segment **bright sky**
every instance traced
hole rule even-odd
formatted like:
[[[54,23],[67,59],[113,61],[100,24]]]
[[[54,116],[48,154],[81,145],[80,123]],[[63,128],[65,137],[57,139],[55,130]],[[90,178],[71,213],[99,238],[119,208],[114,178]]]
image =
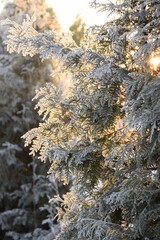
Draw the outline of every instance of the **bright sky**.
[[[72,25],[76,18],[77,14],[80,14],[84,20],[87,26],[92,26],[90,25],[98,24],[96,25],[102,24],[106,22],[108,18],[106,12],[102,13],[97,13],[96,10],[89,7],[89,3],[93,0],[46,0],[46,3],[51,7],[53,7],[54,11],[55,11],[58,18],[59,22],[64,30],[67,31],[68,31],[70,26]],[[0,0],[0,13],[3,8],[3,6],[6,0]],[[97,1],[100,2],[104,3],[108,0],[101,0]]]
[[[5,3],[3,2],[5,1],[0,0],[0,14],[3,9]]]
[[[89,2],[90,4],[91,0],[46,0],[47,4],[51,6],[53,6],[53,8],[57,15],[59,22],[64,30],[67,31],[74,21],[75,21],[76,17],[77,14],[80,13],[84,20],[84,21],[87,25],[88,26],[96,24],[101,24],[107,21],[107,14],[105,13],[96,13],[96,10],[89,7]],[[105,2],[107,0],[101,0],[101,2]]]

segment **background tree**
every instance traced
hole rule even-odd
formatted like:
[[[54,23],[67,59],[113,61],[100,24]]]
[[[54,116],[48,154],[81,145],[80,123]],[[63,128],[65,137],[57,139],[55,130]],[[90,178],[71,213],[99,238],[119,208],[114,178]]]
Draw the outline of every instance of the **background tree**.
[[[76,19],[74,23],[70,26],[69,30],[72,32],[73,36],[72,36],[74,40],[77,44],[79,47],[80,45],[80,44],[83,39],[86,26],[86,24],[84,22],[82,17],[78,14],[76,17]]]
[[[52,61],[47,60],[42,63],[36,55],[34,58],[12,55],[8,54],[3,43],[7,35],[7,30],[1,27],[0,30],[0,96],[0,162],[0,229],[1,227],[0,239],[45,239],[54,239],[58,228],[54,219],[56,212],[54,204],[49,205],[48,200],[58,191],[58,187],[55,183],[53,179],[46,178],[49,167],[49,163],[43,164],[34,157],[29,156],[29,151],[24,146],[21,136],[31,128],[37,126],[40,119],[33,109],[32,99],[35,93],[35,89],[45,85],[49,81],[54,82],[54,79],[50,76],[53,65]],[[25,1],[19,0],[5,1],[5,6],[1,15],[1,19],[8,17],[13,20],[21,22],[26,13],[31,14],[35,13],[38,19],[33,26],[39,31],[50,29],[60,29],[56,16],[53,10],[48,8],[43,0],[34,1],[30,0]]]
[[[103,239],[118,240],[122,239],[133,240],[151,239],[156,240],[160,237],[160,210],[159,203],[160,199],[159,182],[160,169],[159,158],[159,118],[160,110],[159,103],[160,81],[158,68],[151,68],[149,64],[150,56],[159,54],[160,41],[159,36],[160,5],[159,1],[151,0],[140,0],[116,1],[116,3],[101,4],[94,0],[91,5],[102,11],[108,11],[117,14],[117,18],[101,26],[94,26],[88,30],[88,38],[82,48],[76,48],[72,40],[67,36],[51,32],[40,34],[31,27],[35,18],[28,19],[21,26],[7,20],[2,24],[11,24],[12,33],[6,42],[10,52],[17,50],[30,55],[38,54],[44,59],[54,55],[61,60],[61,71],[69,68],[73,76],[73,85],[68,94],[63,99],[53,84],[47,84],[45,88],[41,88],[37,93],[35,98],[40,100],[36,106],[43,117],[44,122],[24,135],[27,145],[31,144],[31,155],[39,152],[41,160],[49,159],[51,163],[50,173],[66,182],[73,179],[73,188],[63,198],[57,197],[65,211],[59,210],[59,218],[63,217],[61,223],[62,228],[60,233],[57,237],[58,240],[92,239],[96,240]],[[26,36],[23,32],[29,25],[30,37]],[[29,43],[31,48],[25,50]]]

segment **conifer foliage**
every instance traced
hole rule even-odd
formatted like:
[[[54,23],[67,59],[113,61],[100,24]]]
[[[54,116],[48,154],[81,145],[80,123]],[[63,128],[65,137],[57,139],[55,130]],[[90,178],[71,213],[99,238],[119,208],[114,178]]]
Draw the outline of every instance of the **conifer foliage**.
[[[44,235],[48,239],[53,239],[58,228],[55,224],[54,218],[56,214],[55,204],[49,205],[48,201],[58,190],[57,186],[53,180],[46,178],[49,164],[44,165],[34,157],[29,156],[29,151],[24,148],[24,144],[21,136],[31,128],[36,126],[39,119],[38,115],[34,111],[32,100],[35,93],[35,89],[45,85],[45,82],[54,80],[50,76],[52,65],[51,61],[40,62],[39,58],[35,56],[34,58],[18,56],[14,54],[10,55],[7,51],[3,42],[6,38],[8,30],[1,27],[0,30],[0,230],[0,239],[12,239],[16,240],[43,239]],[[34,11],[39,20],[34,23],[34,27],[39,31],[53,28],[53,25],[57,30],[59,27],[54,12],[45,5],[45,1],[41,0],[38,1],[30,0],[25,1],[21,0],[16,0],[12,1],[5,1],[5,6],[1,15],[1,20],[7,17],[20,23],[27,12],[32,15]]]
[[[43,116],[43,122],[24,135],[27,146],[31,144],[30,150],[33,156],[38,152],[41,160],[45,161],[49,158],[51,165],[49,172],[66,183],[71,179],[73,183],[71,190],[62,198],[56,197],[62,207],[58,209],[61,222],[61,231],[57,238],[59,240],[73,240],[77,239],[86,240],[118,240],[122,239],[133,240],[156,240],[160,238],[160,151],[159,147],[160,139],[159,120],[160,110],[160,78],[158,70],[150,67],[150,56],[154,53],[159,54],[160,44],[159,26],[160,18],[160,4],[158,0],[133,0],[110,2],[102,4],[95,0],[90,4],[99,10],[116,14],[116,18],[112,19],[102,26],[95,26],[89,29],[81,49],[76,47],[70,36],[52,31],[39,34],[32,26],[34,19],[28,17],[21,26],[7,19],[2,23],[12,25],[6,42],[8,50],[12,52],[16,51],[31,56],[38,54],[44,60],[53,56],[59,59],[60,71],[71,70],[73,84],[68,94],[63,96],[51,83],[37,91],[35,98],[39,100],[36,106],[39,110],[39,114]],[[25,29],[28,29],[27,35]]]

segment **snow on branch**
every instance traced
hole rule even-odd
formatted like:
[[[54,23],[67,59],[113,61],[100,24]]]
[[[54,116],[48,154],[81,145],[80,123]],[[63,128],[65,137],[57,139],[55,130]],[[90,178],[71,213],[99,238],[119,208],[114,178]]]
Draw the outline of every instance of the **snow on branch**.
[[[59,33],[53,30],[48,32],[40,33],[39,33],[34,29],[33,24],[34,23],[36,19],[35,14],[31,17],[28,16],[30,15],[26,15],[26,20],[25,18],[21,26],[15,22],[8,19],[0,21],[0,25],[11,25],[10,29],[9,30],[9,34],[5,43],[7,46],[7,50],[11,53],[15,52],[22,53],[23,57],[28,55],[32,57],[37,54],[39,54],[42,60],[47,59],[53,57],[53,56],[58,58],[59,56],[61,57],[65,54],[69,52],[69,47],[71,46],[75,46],[75,44],[70,35],[71,34],[66,34],[61,32]]]

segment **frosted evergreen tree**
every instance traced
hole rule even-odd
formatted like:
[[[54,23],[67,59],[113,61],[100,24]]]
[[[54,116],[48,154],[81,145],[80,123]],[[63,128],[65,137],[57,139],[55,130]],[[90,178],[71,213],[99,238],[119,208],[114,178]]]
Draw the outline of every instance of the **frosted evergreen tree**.
[[[21,136],[29,129],[36,126],[40,119],[33,109],[32,99],[35,93],[35,89],[45,85],[46,82],[54,80],[50,75],[52,67],[52,61],[47,60],[42,63],[36,55],[34,58],[11,55],[7,53],[6,48],[3,43],[7,35],[7,30],[1,27],[0,30],[0,137],[0,225],[0,239],[44,239],[44,235],[48,239],[53,239],[57,232],[58,228],[54,219],[56,214],[55,204],[48,204],[48,199],[58,192],[58,187],[53,180],[46,178],[49,164],[44,165],[34,157],[29,156],[29,150],[24,148],[24,144]],[[8,17],[13,20],[21,22],[26,13],[31,14],[35,13],[38,19],[33,26],[39,31],[55,28],[56,30],[60,28],[53,10],[48,8],[43,0],[36,1],[30,0],[25,1],[15,0],[13,1],[5,1],[5,6],[1,15],[1,19]]]
[[[77,48],[69,35],[53,32],[38,33],[32,26],[36,19],[27,17],[21,26],[7,19],[2,24],[12,25],[6,42],[9,52],[20,52],[24,55],[39,55],[42,60],[54,57],[59,61],[60,72],[68,70],[72,73],[72,85],[69,92],[62,97],[53,84],[49,84],[37,91],[35,98],[39,100],[35,108],[39,109],[39,114],[43,116],[43,122],[24,135],[26,146],[30,145],[31,155],[39,154],[41,160],[45,162],[48,157],[51,164],[50,174],[67,183],[72,178],[73,186],[63,199],[57,196],[56,200],[61,203],[62,208],[59,208],[59,219],[61,218],[61,231],[56,240],[73,240],[77,239],[86,240],[118,240],[122,239],[133,240],[156,240],[160,238],[160,182],[159,178],[160,170],[159,158],[160,154],[159,144],[160,134],[159,126],[160,104],[160,85],[159,66],[154,66],[152,58],[160,56],[160,37],[159,33],[160,11],[160,4],[158,0],[133,0],[109,2],[102,4],[95,0],[90,5],[101,11],[117,16],[102,26],[95,26],[89,29],[84,42],[81,48]]]

